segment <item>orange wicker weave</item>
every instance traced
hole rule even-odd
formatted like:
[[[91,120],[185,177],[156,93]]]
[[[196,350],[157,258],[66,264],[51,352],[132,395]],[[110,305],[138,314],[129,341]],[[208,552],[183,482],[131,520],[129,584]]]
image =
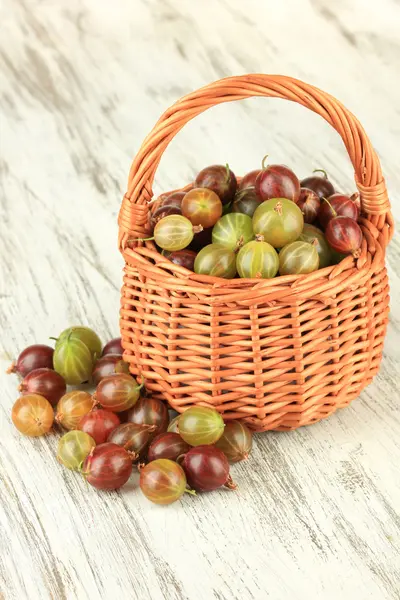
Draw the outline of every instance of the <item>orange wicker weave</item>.
[[[356,398],[378,371],[389,312],[388,280],[384,262],[385,250],[393,232],[393,219],[379,160],[360,123],[344,106],[331,96],[312,86],[285,76],[254,74],[222,79],[182,98],[163,114],[143,144],[131,167],[128,187],[119,215],[119,245],[125,261],[120,323],[125,359],[129,361],[132,374],[143,376],[149,389],[180,412],[195,404],[215,407],[228,419],[243,419],[254,430],[289,430],[321,420]],[[347,257],[339,264],[305,275],[290,275],[269,280],[223,279],[195,274],[170,262],[156,251],[154,243],[131,241],[148,235],[147,225],[154,175],[163,153],[171,140],[189,120],[216,104],[253,96],[277,97],[297,102],[319,114],[341,135],[355,170],[355,181],[361,197],[364,240],[360,258]]]

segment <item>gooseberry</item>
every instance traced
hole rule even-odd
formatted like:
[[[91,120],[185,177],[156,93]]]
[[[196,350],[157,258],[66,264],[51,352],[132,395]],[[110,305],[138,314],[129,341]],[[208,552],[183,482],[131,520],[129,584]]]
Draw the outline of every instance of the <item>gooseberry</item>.
[[[128,422],[136,423],[142,425],[155,425],[156,427],[152,435],[152,439],[157,435],[166,431],[169,423],[169,416],[167,407],[161,400],[152,397],[146,398],[142,397],[138,401],[128,413],[127,418]]]
[[[195,234],[191,243],[190,248],[197,252],[207,245],[212,244],[212,227],[207,228],[202,230],[202,231]]]
[[[234,278],[236,274],[236,256],[234,252],[227,247],[213,243],[200,250],[195,259],[194,264],[194,272],[197,274],[209,275],[215,277],[220,277],[228,279]]]
[[[255,234],[263,236],[264,241],[269,243],[275,248],[280,248],[296,240],[302,232],[304,221],[301,211],[295,203],[285,198],[275,198],[263,202],[256,210],[253,217],[253,227]]]
[[[236,260],[236,265],[239,276],[243,278],[262,278],[266,279],[275,277],[278,271],[279,265],[279,258],[277,252],[271,245],[266,242],[254,240],[247,243],[238,252]]]
[[[120,425],[120,419],[116,414],[108,410],[98,409],[97,410],[93,410],[81,418],[77,426],[79,430],[91,436],[94,440],[96,444],[101,444],[106,442],[111,432]]]
[[[170,422],[167,429],[168,432],[179,433],[179,429],[178,425],[180,416],[180,414],[179,414],[173,418]]]
[[[358,194],[354,194],[350,197],[342,194],[334,194],[328,198],[323,198],[321,204],[318,215],[318,219],[321,226],[325,230],[330,220],[338,216],[343,216],[348,217],[357,221],[359,214],[359,210],[355,200],[358,196]]]
[[[190,447],[181,437],[178,433],[166,432],[157,436],[151,443],[148,450],[147,457],[148,461],[150,462],[161,458],[176,461],[178,457],[189,451]]]
[[[86,345],[90,352],[93,359],[100,357],[102,352],[102,343],[99,337],[91,328],[82,326],[75,326],[65,329],[60,335],[56,341],[56,350],[58,345],[63,343],[66,340],[78,340]]]
[[[252,219],[247,215],[240,213],[229,213],[220,218],[213,228],[212,235],[212,243],[224,246],[235,252],[242,246],[253,239],[254,239],[254,235],[252,223]]]
[[[210,189],[206,188],[195,188],[187,192],[182,202],[182,214],[190,220],[193,225],[200,225],[204,228],[212,227],[222,215],[222,204],[218,195]]]
[[[44,397],[54,406],[65,393],[66,391],[66,383],[60,374],[53,370],[48,368],[41,368],[29,372],[22,381],[18,389],[23,395],[28,394],[38,394]]]
[[[231,421],[226,424],[223,434],[220,439],[216,442],[216,447],[223,451],[229,462],[234,463],[247,459],[252,449],[252,434],[248,427],[243,423],[239,421]]]
[[[298,200],[297,205],[300,209],[303,215],[304,221],[306,223],[313,223],[317,218],[320,207],[320,200],[317,194],[313,190],[306,188],[302,187],[300,191],[300,195]]]
[[[200,171],[196,178],[195,183],[196,187],[206,188],[210,189],[216,193],[224,205],[229,203],[233,200],[237,187],[237,181],[234,173],[230,170],[229,165],[224,166],[222,165],[212,165]]]
[[[53,424],[54,416],[54,412],[52,407],[48,400],[39,394],[27,394],[18,399],[13,406],[12,411],[12,420],[15,426],[22,434],[33,437],[41,436],[49,431]]]
[[[129,375],[129,364],[123,360],[122,355],[114,354],[106,354],[106,355],[98,359],[95,364],[92,373],[92,379],[94,384],[97,385],[104,378],[114,374],[124,374]]]
[[[185,454],[182,463],[183,468],[186,474],[188,482],[191,488],[197,491],[212,491],[223,486],[233,489],[237,486],[231,480],[228,460],[223,451],[215,446],[209,445],[202,445],[191,449]]]
[[[59,462],[69,469],[79,471],[82,467],[85,460],[91,451],[96,445],[95,440],[88,434],[82,431],[69,431],[60,438],[58,445],[57,458]]]
[[[298,241],[301,241],[313,244],[318,252],[319,258],[319,268],[321,269],[326,267],[330,265],[332,260],[332,251],[329,245],[326,240],[323,232],[317,227],[313,225],[309,224],[304,224],[303,230],[298,239]]]
[[[122,373],[109,376],[101,380],[96,388],[95,397],[96,401],[104,408],[116,412],[120,412],[128,410],[134,406],[139,399],[141,386],[130,376]]]
[[[83,473],[86,479],[93,487],[103,490],[113,490],[122,487],[128,480],[132,471],[132,457],[129,452],[120,446],[112,443],[105,443],[99,445],[92,449],[85,461],[83,467]]]
[[[188,246],[193,239],[194,234],[202,230],[201,225],[195,226],[185,217],[180,215],[171,215],[163,218],[157,223],[154,229],[154,238],[158,246],[163,249],[171,251],[180,250]]]
[[[343,216],[339,216],[330,220],[325,231],[325,237],[331,247],[336,251],[345,254],[351,254],[355,257],[359,257],[363,237],[362,230],[355,220],[351,218]]]
[[[289,244],[282,248],[279,254],[279,271],[280,275],[299,274],[304,274],[312,272],[319,268],[319,258],[317,250],[314,244],[300,241],[296,241]]]
[[[156,425],[144,425],[128,422],[130,423],[123,423],[114,429],[110,434],[108,438],[108,441],[119,445],[131,452],[138,458],[141,453],[145,450],[150,440],[152,435],[156,429]]]
[[[38,344],[39,345],[32,345],[24,349],[20,354],[16,362],[13,362],[7,371],[9,373],[16,373],[23,377],[24,377],[32,371],[41,368],[46,368],[53,369],[53,356],[54,350],[50,346]]]
[[[279,198],[285,198],[297,202],[300,195],[300,184],[299,180],[293,171],[284,165],[270,165],[261,170],[256,180],[255,185],[256,192],[262,201]]]
[[[168,254],[167,257],[170,261],[191,271],[194,271],[194,263],[197,253],[191,250],[187,249],[182,249],[184,250],[175,251]]]
[[[150,230],[153,231],[157,223],[164,218],[168,216],[175,215],[182,215],[181,207],[176,206],[172,205],[167,205],[165,206],[163,205],[155,210],[150,214],[149,223]]]
[[[321,200],[324,197],[328,197],[335,193],[334,188],[332,184],[329,180],[325,171],[321,169],[315,169],[314,173],[318,172],[322,172],[324,176],[313,175],[302,180],[301,181],[301,186],[310,189],[316,193]]]
[[[257,169],[249,172],[242,178],[238,186],[238,190],[243,190],[247,188],[254,188],[255,186],[256,180],[258,176],[261,172],[261,169]]]
[[[72,385],[78,385],[89,380],[92,373],[93,359],[90,351],[86,344],[79,339],[67,336],[57,341],[56,347],[54,353],[54,368],[64,379],[67,384]]]
[[[87,414],[92,410],[94,402],[92,396],[87,392],[76,390],[74,390],[62,396],[57,405],[55,421],[66,429],[71,430],[76,429],[82,417]]]
[[[256,209],[260,204],[260,200],[257,195],[254,188],[247,188],[238,191],[235,196],[232,206],[232,213],[241,213],[246,215],[252,217]]]
[[[104,356],[108,354],[113,354],[122,355],[124,351],[122,345],[122,341],[120,337],[111,340],[105,345],[102,352],[102,356]]]
[[[192,406],[180,415],[178,424],[179,430],[179,434],[183,440],[192,446],[196,446],[209,444],[213,444],[221,437],[224,430],[224,422],[219,412],[213,408],[200,406]]]
[[[187,482],[185,473],[181,466],[171,460],[165,459],[159,459],[149,463],[144,467],[140,469],[140,487],[143,493],[151,502],[162,505],[168,505],[178,500],[187,491]]]

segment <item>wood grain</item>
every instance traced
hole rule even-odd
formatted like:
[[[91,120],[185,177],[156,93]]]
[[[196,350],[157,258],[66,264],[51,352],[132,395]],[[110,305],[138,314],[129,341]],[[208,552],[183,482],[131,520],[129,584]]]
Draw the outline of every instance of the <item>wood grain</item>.
[[[45,341],[70,324],[89,323],[107,340],[117,334],[122,262],[116,248],[118,210],[133,155],[161,112],[182,94],[219,77],[249,72],[277,72],[304,79],[339,97],[361,120],[380,155],[397,221],[400,215],[398,153],[400,122],[398,70],[400,5],[394,0],[374,4],[355,1],[266,2],[157,0],[71,1],[3,0],[0,10],[1,178],[0,248],[1,372],[24,345]],[[396,234],[387,256],[392,290],[392,313],[381,372],[373,384],[349,407],[321,423],[286,434],[270,433],[258,436],[251,460],[233,469],[239,492],[223,491],[184,500],[166,509],[150,505],[137,490],[137,476],[119,493],[96,493],[77,475],[62,469],[55,459],[57,435],[34,440],[21,437],[11,424],[10,412],[17,395],[15,378],[1,375],[0,500],[0,596],[8,600],[64,599],[245,600],[330,599],[386,600],[400,597],[400,483],[399,470],[400,430],[398,382],[400,377],[400,243]],[[156,191],[181,186],[206,164],[228,162],[239,175],[255,167],[266,152],[274,162],[288,163],[303,177],[316,167],[325,167],[342,191],[353,191],[352,170],[340,139],[320,118],[288,102],[256,99],[212,109],[187,126],[171,145],[158,171]]]

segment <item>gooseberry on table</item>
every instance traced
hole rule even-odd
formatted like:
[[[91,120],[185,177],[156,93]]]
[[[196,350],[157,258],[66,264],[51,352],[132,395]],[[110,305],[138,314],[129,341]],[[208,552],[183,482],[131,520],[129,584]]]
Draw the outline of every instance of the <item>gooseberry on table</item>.
[[[315,245],[307,242],[297,241],[289,244],[282,248],[279,254],[279,275],[302,274],[311,273],[319,268],[319,257]]]
[[[254,234],[252,220],[249,216],[241,213],[229,213],[220,218],[214,226],[212,232],[212,243],[224,246],[234,252],[248,242],[254,239]]]
[[[56,340],[56,348],[66,340],[78,340],[84,344],[90,352],[93,360],[100,357],[102,352],[102,343],[99,337],[91,328],[82,326],[75,326],[65,329]]]
[[[237,181],[234,173],[230,170],[229,165],[212,165],[201,170],[197,176],[195,182],[196,187],[212,189],[216,194],[224,205],[229,204],[233,200],[237,187]]]
[[[356,258],[360,255],[363,236],[361,228],[355,220],[351,218],[343,216],[339,216],[330,220],[325,231],[325,237],[330,246],[337,252],[345,254],[351,254]]]
[[[82,417],[79,422],[77,428],[81,431],[91,436],[94,440],[96,444],[101,444],[106,442],[109,436],[120,424],[120,420],[116,413],[102,409],[97,409],[90,412]]]
[[[321,176],[317,175],[313,175],[308,177],[301,180],[301,186],[313,190],[317,194],[320,199],[328,197],[335,193],[334,187],[328,178],[326,171],[319,169],[315,169],[314,173],[320,172],[324,175]]]
[[[338,216],[343,216],[348,217],[357,221],[359,214],[359,209],[355,201],[359,194],[353,194],[351,197],[343,194],[334,194],[328,198],[322,198],[321,205],[318,214],[318,220],[323,230],[326,228],[330,220]]]
[[[138,424],[136,423],[129,422],[127,423],[123,423],[115,428],[110,434],[107,441],[114,443],[123,447],[134,454],[136,458],[145,450],[149,443],[152,435],[158,427],[154,425]]]
[[[285,198],[297,202],[300,195],[300,184],[299,180],[293,171],[284,165],[270,165],[260,171],[255,183],[255,191],[262,201],[269,200],[275,198]]]
[[[140,469],[140,488],[147,499],[156,504],[165,505],[171,504],[176,501],[186,492],[191,492],[187,488],[187,482],[185,473],[181,466],[172,460],[164,459],[159,459],[151,462]]]
[[[127,422],[135,423],[141,425],[155,425],[155,429],[151,434],[151,438],[153,438],[157,435],[166,431],[169,423],[169,416],[167,407],[165,403],[158,399],[153,397],[146,398],[142,397],[138,401],[130,410],[127,414]]]
[[[201,406],[192,406],[180,415],[178,423],[179,433],[182,439],[190,445],[195,446],[209,444],[213,444],[222,436],[224,429],[224,422],[219,412],[213,408]]]
[[[263,236],[263,240],[269,243],[275,248],[280,248],[296,240],[303,230],[304,220],[300,209],[295,203],[285,198],[275,198],[263,202],[256,210],[253,216],[253,228],[256,235]]]
[[[82,417],[89,413],[93,409],[94,403],[92,396],[87,392],[79,390],[74,390],[62,396],[57,405],[55,420],[66,429],[71,430],[76,429]]]
[[[303,230],[298,239],[298,241],[308,242],[314,245],[318,253],[319,259],[319,268],[321,269],[326,267],[330,265],[332,261],[332,251],[327,241],[323,232],[317,227],[313,225],[309,224],[304,224]]]
[[[189,219],[193,225],[200,225],[204,228],[212,227],[222,215],[222,203],[218,195],[210,189],[206,188],[194,188],[187,192],[182,202],[182,215]]]
[[[93,357],[87,345],[81,339],[66,336],[57,341],[53,359],[54,361],[54,368],[64,379],[68,385],[77,385],[89,381],[91,377],[93,364]]]
[[[49,346],[41,344],[35,344],[24,349],[19,355],[16,361],[12,363],[6,373],[16,373],[22,377],[24,377],[34,370],[41,368],[53,369],[53,359],[54,349]]]
[[[130,409],[135,405],[139,398],[142,386],[137,383],[131,376],[123,373],[107,376],[98,383],[94,397],[97,403],[104,408],[114,412],[122,412]]]
[[[95,385],[98,385],[101,380],[111,375],[121,373],[129,375],[129,364],[124,361],[122,355],[114,354],[106,354],[106,355],[98,359],[95,364],[92,373],[92,380]]]
[[[57,460],[66,467],[71,470],[80,471],[85,460],[91,451],[96,445],[95,440],[85,432],[75,430],[73,431],[69,431],[60,438],[58,443]]]
[[[18,388],[19,391],[23,394],[38,394],[44,397],[54,406],[56,405],[59,400],[66,392],[66,383],[60,374],[53,370],[48,368],[40,368],[29,372],[24,378]]]
[[[201,492],[215,490],[223,486],[225,486],[231,489],[235,489],[236,487],[231,478],[228,460],[223,451],[213,445],[201,445],[189,450],[183,457],[181,463],[186,475],[188,483],[193,490]]]
[[[49,400],[38,394],[27,394],[19,398],[12,407],[12,420],[16,428],[23,434],[32,437],[40,436],[50,431],[53,424],[54,416],[54,412]]]
[[[128,480],[132,472],[132,457],[130,453],[122,447],[112,443],[107,442],[94,447],[86,459],[83,466],[82,472],[89,484],[98,489],[103,490],[114,490],[123,486]]]
[[[239,251],[236,258],[236,265],[239,276],[243,278],[262,278],[267,279],[275,277],[278,271],[279,265],[279,259],[278,254],[272,246],[266,242],[255,240],[249,242],[242,247]]]
[[[234,278],[236,274],[236,254],[228,247],[213,243],[203,248],[197,255],[194,262],[194,272],[197,274],[207,275],[215,277],[220,277],[228,279]]]
[[[178,457],[182,455],[190,449],[190,447],[188,443],[184,441],[178,433],[170,432],[166,432],[158,435],[150,444],[147,454],[147,460],[150,462],[162,458],[176,461]]]
[[[164,250],[172,251],[181,250],[187,247],[192,242],[194,234],[199,232],[203,229],[201,225],[195,226],[186,217],[179,215],[171,215],[163,218],[157,223],[154,229],[154,239],[158,246]]]
[[[248,427],[243,423],[239,421],[231,421],[226,424],[223,434],[216,443],[216,447],[223,451],[229,462],[234,463],[247,459],[252,449],[252,443],[253,441],[252,434]]]

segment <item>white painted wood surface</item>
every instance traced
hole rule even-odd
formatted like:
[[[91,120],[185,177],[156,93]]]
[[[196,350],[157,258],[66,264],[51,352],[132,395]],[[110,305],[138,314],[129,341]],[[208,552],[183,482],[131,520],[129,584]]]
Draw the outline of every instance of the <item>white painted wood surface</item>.
[[[182,94],[219,77],[249,72],[276,72],[300,77],[334,94],[359,116],[381,157],[395,211],[399,218],[400,50],[399,36],[400,4],[395,0],[374,3],[361,0],[260,1],[221,0],[194,2],[182,0],[2,0],[0,12],[1,176],[0,253],[1,371],[26,344],[45,341],[68,325],[82,323],[95,327],[105,340],[117,334],[122,261],[116,247],[116,218],[132,157],[161,112]],[[251,460],[232,469],[240,487],[237,493],[223,491],[184,500],[166,509],[153,506],[137,491],[137,477],[119,493],[95,493],[79,476],[62,469],[55,459],[56,436],[33,440],[21,437],[11,424],[10,412],[17,395],[16,378],[1,376],[0,497],[0,597],[10,600],[62,599],[243,600],[333,599],[382,600],[400,598],[399,460],[400,296],[400,246],[398,234],[387,251],[392,290],[392,312],[381,373],[354,404],[322,423],[287,434],[271,433],[258,436]],[[227,161],[238,174],[257,167],[261,157],[268,152],[274,162],[286,162],[303,177],[316,167],[325,167],[342,190],[353,190],[351,166],[338,136],[319,118],[290,103],[259,99],[217,107],[190,124],[172,143],[159,169],[156,192],[180,186],[207,164]]]

